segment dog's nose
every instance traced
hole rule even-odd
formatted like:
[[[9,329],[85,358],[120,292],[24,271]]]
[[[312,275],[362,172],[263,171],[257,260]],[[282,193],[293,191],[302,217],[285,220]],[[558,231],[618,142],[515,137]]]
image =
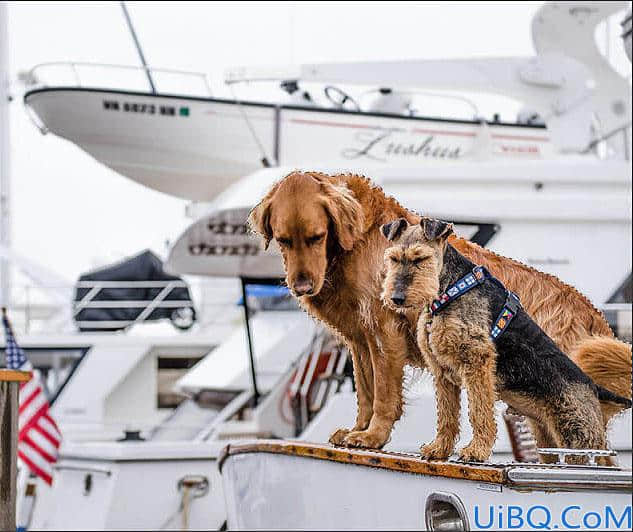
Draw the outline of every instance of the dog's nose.
[[[405,298],[403,294],[399,293],[394,293],[391,298],[392,302],[396,305],[398,306],[402,306],[405,302]]]
[[[310,295],[313,291],[313,284],[311,280],[307,279],[298,279],[293,285],[293,290],[297,296]]]

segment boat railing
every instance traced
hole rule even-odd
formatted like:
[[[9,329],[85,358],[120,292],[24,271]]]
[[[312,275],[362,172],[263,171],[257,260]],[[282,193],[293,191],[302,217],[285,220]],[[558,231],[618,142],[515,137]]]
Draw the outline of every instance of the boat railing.
[[[154,311],[160,309],[177,309],[188,308],[193,309],[193,302],[189,299],[167,299],[174,290],[180,288],[189,288],[188,284],[179,280],[169,280],[167,281],[80,281],[76,283],[76,290],[87,290],[83,296],[74,301],[72,315],[76,325],[81,328],[100,329],[110,329],[118,327],[125,327],[143,322],[149,319]],[[77,319],[84,309],[142,309],[136,318],[127,320],[88,321]],[[118,299],[113,291],[128,289],[157,289],[157,293],[150,299]]]
[[[92,295],[88,307],[113,308],[135,308],[145,303],[141,301],[126,301],[132,298],[121,290],[112,291],[116,288],[125,288],[134,292],[141,292],[140,288],[145,288],[152,298],[171,281],[113,281],[114,285],[104,281],[84,281],[80,283],[54,284],[41,283],[33,280],[15,282],[11,289],[11,301],[7,305],[16,334],[42,334],[63,333],[76,330],[77,324],[72,320],[76,312],[78,302],[74,301],[76,289],[81,287],[80,300],[84,298],[97,282],[110,293],[108,297]],[[175,295],[164,294],[165,300],[159,303],[157,308],[174,310],[193,308],[198,326],[203,329],[209,327],[226,325],[231,319],[227,313],[227,308],[235,308],[238,297],[233,284],[229,281],[213,285],[213,297],[207,297],[208,285],[205,279],[187,279],[190,296],[194,302],[186,301],[186,305],[175,299]],[[185,287],[179,282],[172,285],[172,290],[181,290]],[[0,347],[2,339],[0,334]]]
[[[586,458],[589,466],[596,466],[597,462],[596,459],[600,457],[604,458],[608,458],[617,456],[617,452],[613,450],[589,449],[578,449],[556,448],[539,448],[537,453],[541,456],[557,456],[557,464],[562,465],[567,465],[567,457]]]
[[[207,73],[174,69],[106,63],[100,63],[73,61],[44,62],[36,65],[22,75],[24,83],[31,87],[64,86],[85,88],[91,86],[106,87],[116,89],[146,91],[151,94],[171,94],[175,93],[202,96],[212,96],[210,79]],[[56,78],[53,84],[51,74],[55,73],[62,74],[61,79]],[[154,88],[149,84],[147,74],[151,74],[154,84]],[[197,81],[197,87],[192,92],[191,81]],[[111,73],[119,71],[119,75],[113,80]],[[93,84],[92,79],[99,82]]]

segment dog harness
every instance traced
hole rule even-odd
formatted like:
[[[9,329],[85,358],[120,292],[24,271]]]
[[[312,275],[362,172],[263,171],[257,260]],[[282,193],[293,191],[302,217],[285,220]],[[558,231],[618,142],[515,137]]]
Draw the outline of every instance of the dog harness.
[[[429,309],[433,317],[453,301],[460,297],[473,288],[482,284],[488,279],[493,277],[484,266],[475,266],[472,271],[451,285],[435,300],[431,304]],[[506,330],[521,306],[519,297],[513,292],[506,289],[506,299],[503,307],[493,325],[490,335],[491,339],[495,340]],[[427,332],[430,327],[430,323],[427,323]]]

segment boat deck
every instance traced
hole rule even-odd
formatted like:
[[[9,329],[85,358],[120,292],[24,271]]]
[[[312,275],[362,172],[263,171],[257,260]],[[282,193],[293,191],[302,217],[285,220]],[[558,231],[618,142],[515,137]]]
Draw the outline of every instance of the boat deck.
[[[607,489],[631,492],[633,485],[632,472],[618,467],[569,465],[563,464],[497,463],[468,463],[456,461],[432,461],[422,460],[418,454],[374,450],[339,448],[329,445],[294,441],[272,440],[258,440],[256,441],[226,445],[219,459],[220,472],[225,461],[232,456],[250,453],[261,453],[283,455],[309,459],[321,460],[427,476],[433,476],[502,485],[519,489],[532,489],[536,488],[553,489]]]

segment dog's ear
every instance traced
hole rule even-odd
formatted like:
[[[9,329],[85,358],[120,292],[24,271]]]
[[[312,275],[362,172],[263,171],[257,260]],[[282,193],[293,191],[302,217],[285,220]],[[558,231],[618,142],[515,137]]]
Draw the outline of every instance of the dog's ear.
[[[269,244],[273,237],[272,233],[272,229],[270,225],[270,218],[272,199],[278,187],[277,183],[256,206],[250,211],[247,222],[248,227],[253,231],[262,235],[264,242],[264,249],[268,249]]]
[[[424,217],[423,216],[420,222],[425,238],[430,241],[446,239],[449,235],[453,233],[453,224],[440,220]]]
[[[392,241],[399,237],[404,229],[408,228],[408,223],[406,219],[400,217],[399,219],[389,222],[381,226],[381,231],[383,235],[387,240]]]
[[[339,244],[344,250],[349,251],[352,249],[354,244],[362,235],[364,224],[364,217],[362,207],[349,190],[344,184],[336,185],[329,180],[325,179],[320,179],[319,181],[323,195],[323,205],[334,226]]]

